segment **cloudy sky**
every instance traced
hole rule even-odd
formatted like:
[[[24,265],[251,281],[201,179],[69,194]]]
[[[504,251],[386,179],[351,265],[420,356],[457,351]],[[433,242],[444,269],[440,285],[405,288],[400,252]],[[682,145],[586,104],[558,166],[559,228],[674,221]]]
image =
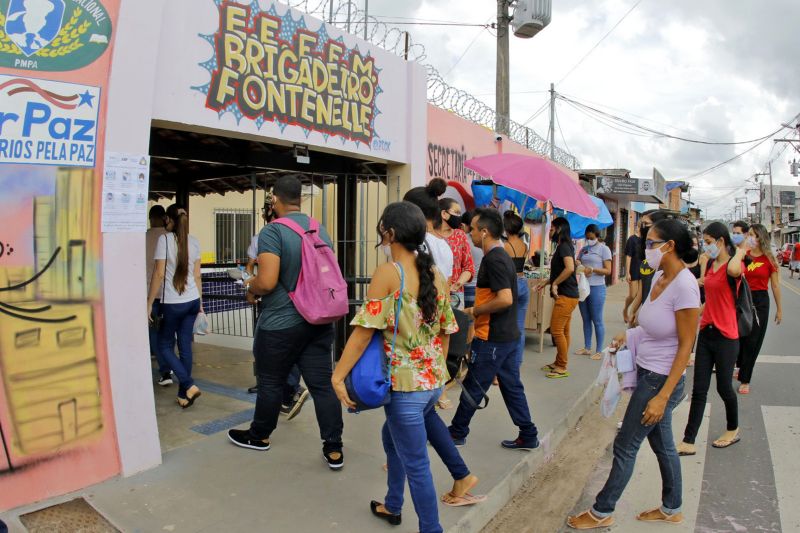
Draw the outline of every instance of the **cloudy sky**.
[[[773,131],[800,111],[800,71],[796,60],[800,15],[800,0],[645,0],[565,79],[568,72],[638,0],[553,0],[552,24],[531,40],[511,38],[511,113],[514,120],[522,123],[546,102],[550,82],[556,83],[556,90],[575,99],[658,130],[691,138],[728,142],[759,138]],[[669,179],[681,179],[704,170],[750,147],[744,146],[704,146],[669,140],[634,136],[611,129],[560,101],[557,110],[563,133],[556,133],[557,144],[570,150],[586,168],[629,168],[635,177],[650,177],[655,166]],[[428,59],[456,87],[467,90],[494,106],[495,41],[492,31],[474,27],[403,26],[426,48]],[[710,174],[692,179],[692,197],[712,216],[721,216],[730,211],[736,197],[744,196],[744,180],[766,167],[766,162],[778,152],[771,139],[738,160]],[[369,13],[387,20],[421,19],[483,24],[496,18],[496,3],[492,0],[370,0]],[[773,162],[774,184],[798,184],[789,173],[787,161],[793,154],[790,148]],[[548,118],[546,111],[529,123],[541,136],[547,134]]]

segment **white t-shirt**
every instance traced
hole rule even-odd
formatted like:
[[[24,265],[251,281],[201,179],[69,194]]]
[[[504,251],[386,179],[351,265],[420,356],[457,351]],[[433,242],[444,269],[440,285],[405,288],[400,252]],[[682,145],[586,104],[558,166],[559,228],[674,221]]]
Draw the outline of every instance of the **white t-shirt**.
[[[159,294],[164,291],[161,303],[170,304],[186,303],[200,298],[200,293],[196,285],[194,275],[194,267],[201,257],[199,241],[194,237],[190,235],[188,239],[189,264],[186,285],[183,293],[179,295],[174,286],[173,281],[177,260],[177,241],[174,234],[169,233],[158,239],[154,256],[155,260],[166,260],[166,280],[164,288],[159,290]]]
[[[149,293],[150,285],[154,268],[154,256],[158,239],[167,233],[166,229],[162,227],[155,227],[147,230],[146,235],[146,278],[147,282],[146,289]]]
[[[432,257],[435,264],[443,274],[446,280],[451,279],[454,264],[454,260],[452,250],[447,241],[431,233],[427,233],[425,239],[425,244]]]
[[[259,234],[255,234],[252,238],[247,250],[247,255],[250,260],[256,260],[258,256],[258,248]]]

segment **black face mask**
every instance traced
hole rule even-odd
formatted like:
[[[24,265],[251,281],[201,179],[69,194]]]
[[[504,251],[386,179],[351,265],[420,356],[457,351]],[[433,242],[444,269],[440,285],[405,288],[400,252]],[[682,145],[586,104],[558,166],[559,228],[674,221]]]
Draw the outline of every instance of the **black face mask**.
[[[451,213],[450,218],[449,218],[445,221],[451,228],[455,230],[460,228],[462,223],[462,216],[460,215],[452,215]]]

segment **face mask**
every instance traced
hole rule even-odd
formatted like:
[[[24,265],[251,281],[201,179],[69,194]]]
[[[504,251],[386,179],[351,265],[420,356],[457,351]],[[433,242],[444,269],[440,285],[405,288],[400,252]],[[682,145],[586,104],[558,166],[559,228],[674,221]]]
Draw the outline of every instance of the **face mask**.
[[[732,242],[735,246],[739,246],[745,239],[745,235],[743,234],[732,234],[731,238]]]
[[[460,215],[452,215],[451,213],[450,218],[448,218],[445,222],[453,229],[459,229],[461,226],[462,220],[462,216]]]
[[[645,251],[645,257],[648,265],[654,270],[658,270],[660,264],[664,255],[661,249],[664,245],[663,243],[659,248],[647,249]]]
[[[711,259],[715,259],[719,256],[720,250],[716,243],[710,244],[704,244],[704,251]]]
[[[381,249],[386,257],[391,260],[392,256],[391,245],[381,245]]]
[[[747,244],[749,248],[753,249],[757,247],[758,246],[758,242],[756,238],[752,236],[748,236],[747,239]]]
[[[596,239],[590,239],[592,240],[587,239],[586,242],[587,246],[592,247],[590,246],[595,246],[598,242],[598,240]]]

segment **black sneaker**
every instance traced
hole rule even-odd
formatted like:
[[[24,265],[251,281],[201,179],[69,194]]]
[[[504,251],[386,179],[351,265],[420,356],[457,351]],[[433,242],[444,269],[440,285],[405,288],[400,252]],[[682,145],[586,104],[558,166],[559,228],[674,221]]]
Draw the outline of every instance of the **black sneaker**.
[[[168,386],[173,384],[173,379],[172,381],[171,373],[164,373],[166,374],[162,374],[157,382],[159,386]]]
[[[285,414],[287,415],[287,421],[292,419],[298,415],[303,405],[309,397],[309,391],[301,386],[298,391],[295,395],[293,404],[290,406]],[[281,411],[283,412],[284,409],[282,405]]]
[[[537,438],[530,441],[525,441],[520,438],[518,438],[514,440],[504,440],[500,443],[502,447],[508,449],[529,451],[538,448],[540,443]]]
[[[245,448],[262,451],[270,450],[270,445],[269,441],[259,440],[252,439],[249,430],[242,430],[232,429],[228,431],[228,437],[231,442],[236,445]]]
[[[324,459],[328,465],[332,470],[338,470],[343,468],[344,462],[343,457],[343,453],[341,448],[336,449],[324,447],[323,450],[323,455]]]

